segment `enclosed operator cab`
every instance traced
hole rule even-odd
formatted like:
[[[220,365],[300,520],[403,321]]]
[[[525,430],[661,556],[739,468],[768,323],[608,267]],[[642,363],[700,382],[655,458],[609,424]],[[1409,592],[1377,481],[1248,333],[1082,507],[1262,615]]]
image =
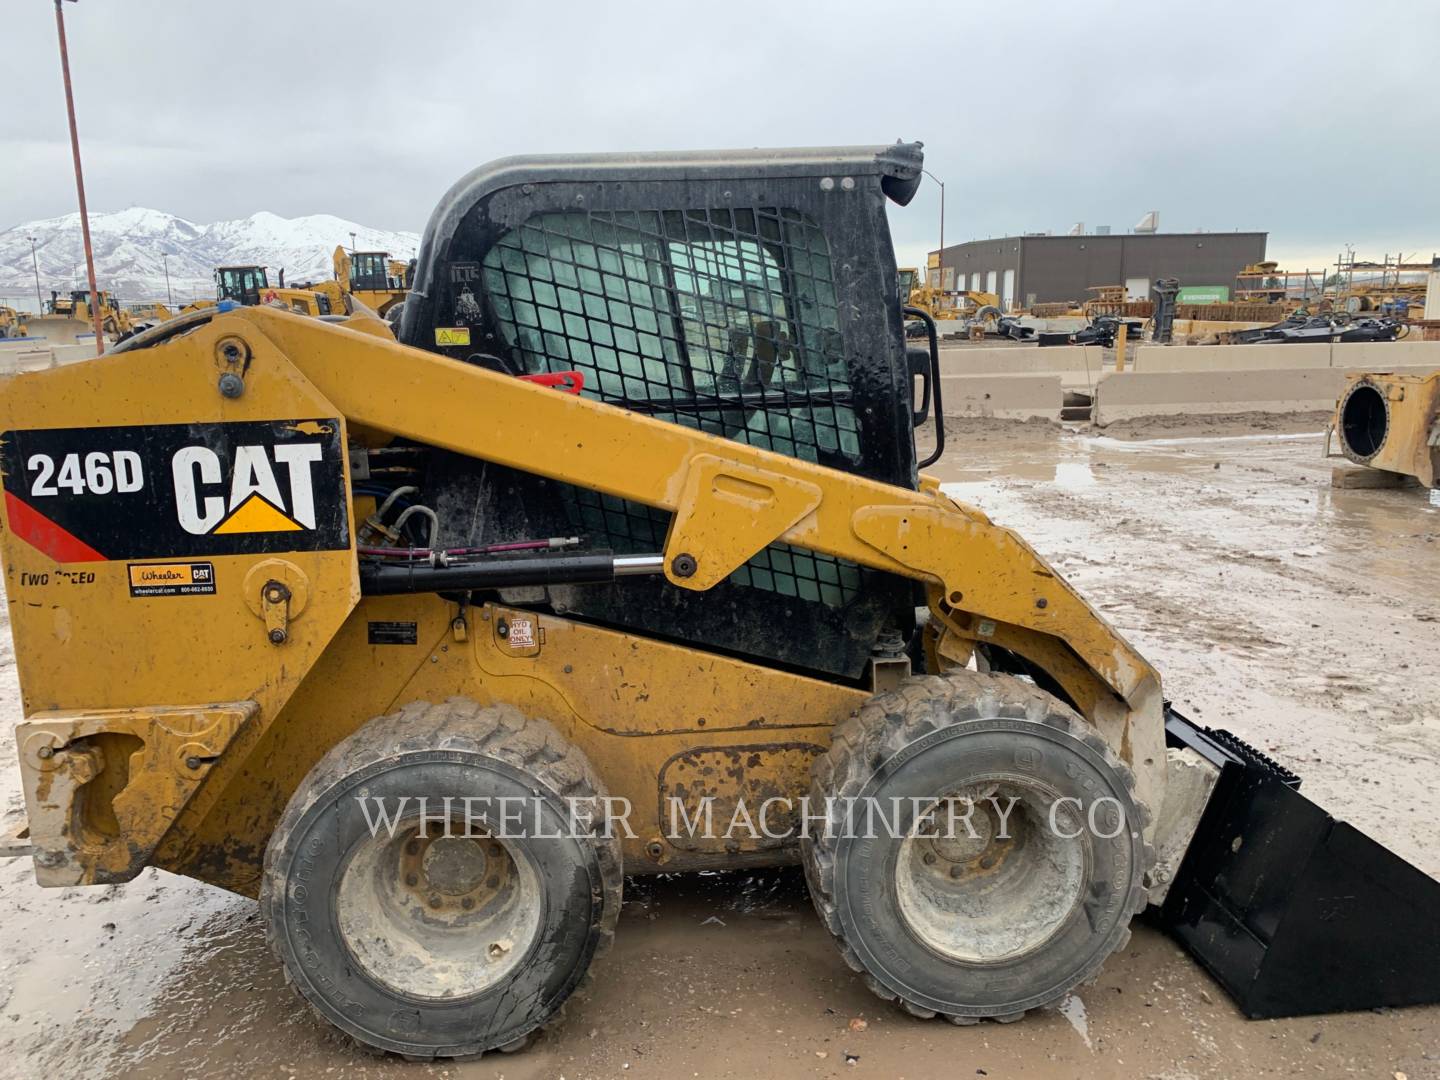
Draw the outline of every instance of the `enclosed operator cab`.
[[[388,252],[356,252],[351,254],[350,291],[383,291],[403,288],[402,283],[389,272],[391,259]]]
[[[581,394],[647,415],[907,488],[917,486],[914,409],[886,203],[907,203],[919,181],[920,147],[902,144],[888,147],[731,155],[673,154],[507,159],[478,170],[454,186],[431,218],[399,329],[402,342],[520,377],[577,370],[584,379]],[[719,586],[707,602],[646,581],[633,588],[552,589],[547,602],[591,621],[765,657],[801,669],[858,679],[878,642],[910,639],[917,597],[913,583],[831,557],[774,543]],[[480,474],[435,455],[433,483],[476,512],[449,516],[476,524],[459,544],[495,543],[500,527],[520,535],[587,535],[600,547],[628,554],[662,547],[670,515],[646,506],[500,469]]]
[[[258,305],[269,288],[266,268],[262,266],[235,266],[217,268],[214,273],[217,289],[217,300],[231,300],[246,306]]]

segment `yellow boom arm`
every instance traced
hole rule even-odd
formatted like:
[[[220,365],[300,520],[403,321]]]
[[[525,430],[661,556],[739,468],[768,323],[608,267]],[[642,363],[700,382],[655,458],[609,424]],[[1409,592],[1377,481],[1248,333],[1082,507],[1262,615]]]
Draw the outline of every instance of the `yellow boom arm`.
[[[703,590],[721,581],[767,545],[780,541],[923,581],[929,586],[941,662],[966,663],[975,641],[994,642],[1025,657],[1053,676],[1136,772],[1140,797],[1158,806],[1163,765],[1163,708],[1158,673],[1060,576],[1015,533],[992,523],[980,510],[950,500],[928,476],[917,493],[543,387],[386,340],[372,331],[366,334],[262,309],[247,309],[216,321],[244,320],[234,331],[253,344],[256,365],[282,358],[295,365],[353,426],[414,440],[674,512],[664,554],[666,576],[676,587]]]

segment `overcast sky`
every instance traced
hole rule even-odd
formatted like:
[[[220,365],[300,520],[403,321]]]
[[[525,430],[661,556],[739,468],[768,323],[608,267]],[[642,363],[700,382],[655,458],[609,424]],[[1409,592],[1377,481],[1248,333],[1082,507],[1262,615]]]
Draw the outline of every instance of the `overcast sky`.
[[[946,181],[946,242],[1024,231],[1064,231],[1077,221],[1124,230],[1158,208],[1162,230],[1268,229],[1271,255],[1290,264],[1329,262],[1347,242],[1371,258],[1399,250],[1426,260],[1440,247],[1440,95],[1434,90],[1440,3],[1086,3],[886,5],[873,0],[666,2],[288,2],[204,3],[181,0],[82,0],[64,5],[91,208],[156,207],[203,223],[267,209],[286,216],[326,211],[377,227],[420,230],[439,195],[467,169],[511,153],[925,141],[928,168]],[[3,88],[0,92],[0,227],[75,209],[52,4],[45,0],[4,0]],[[919,261],[938,233],[938,188],[928,181],[909,209],[891,214],[901,264]]]

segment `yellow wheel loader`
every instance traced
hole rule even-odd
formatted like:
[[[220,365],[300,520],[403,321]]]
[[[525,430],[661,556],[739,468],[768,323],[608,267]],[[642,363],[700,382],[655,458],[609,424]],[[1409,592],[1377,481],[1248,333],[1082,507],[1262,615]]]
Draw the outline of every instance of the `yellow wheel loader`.
[[[286,287],[283,282],[284,274],[282,269],[279,284],[273,285],[268,281],[267,267],[255,265],[235,265],[215,268],[216,299],[196,301],[181,310],[186,313],[209,309],[226,303],[251,306],[264,304],[275,307],[282,307],[300,314],[315,316],[343,313],[343,308],[332,308],[330,297],[321,292],[305,287]]]
[[[388,252],[367,251],[348,252],[341,246],[337,246],[333,254],[334,278],[341,291],[353,296],[369,309],[385,319],[393,308],[404,301],[409,289],[409,269],[403,261],[392,259]]]
[[[1435,883],[1300,797],[1293,776],[1231,736],[1198,728],[1166,706],[1158,673],[1021,537],[947,496],[924,470],[945,446],[936,336],[908,351],[885,204],[909,202],[922,177],[920,146],[505,159],[463,177],[432,215],[397,335],[373,315],[322,321],[264,305],[186,313],[81,364],[7,379],[0,388],[4,577],[26,716],[16,731],[28,821],[7,850],[29,853],[42,886],[120,883],[153,865],[258,899],[271,948],[315,1013],[367,1046],[422,1059],[518,1049],[551,1023],[615,933],[625,876],[802,863],[821,919],[867,986],[913,1015],[965,1024],[1054,1006],[1122,946],[1146,902],[1254,1016],[1435,1000]]]

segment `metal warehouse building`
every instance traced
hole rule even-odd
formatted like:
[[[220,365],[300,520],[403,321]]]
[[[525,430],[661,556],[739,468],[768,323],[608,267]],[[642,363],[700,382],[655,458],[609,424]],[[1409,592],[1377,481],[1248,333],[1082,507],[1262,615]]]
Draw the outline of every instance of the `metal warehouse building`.
[[[1267,232],[1200,233],[1153,233],[1062,235],[1025,235],[969,242],[944,248],[942,287],[948,290],[975,290],[1000,294],[1003,307],[1085,300],[1092,286],[1125,285],[1131,299],[1150,299],[1150,286],[1157,278],[1176,277],[1182,286],[1218,286],[1233,290],[1236,276],[1246,265],[1265,260]],[[929,260],[932,282],[937,259],[932,251]]]

